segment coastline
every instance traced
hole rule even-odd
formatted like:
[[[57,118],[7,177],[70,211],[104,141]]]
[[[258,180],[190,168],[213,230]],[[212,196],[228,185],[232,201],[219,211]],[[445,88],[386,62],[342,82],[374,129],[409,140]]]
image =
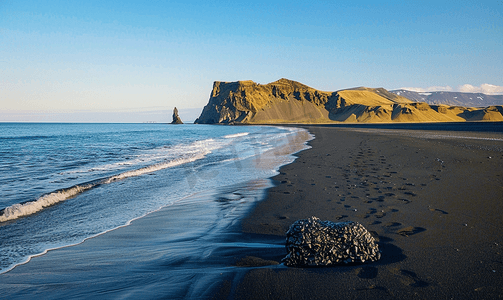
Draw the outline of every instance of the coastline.
[[[390,130],[366,128],[341,128],[333,125],[294,125],[308,130],[316,136],[309,144],[312,148],[296,153],[297,160],[281,167],[278,175],[271,179],[207,191],[133,221],[129,225],[85,241],[78,245],[51,251],[0,276],[0,286],[6,293],[0,298],[19,299],[41,297],[59,298],[128,297],[186,299],[334,299],[444,298],[497,298],[503,295],[502,288],[498,285],[503,279],[501,218],[503,191],[503,134]],[[383,256],[380,261],[370,264],[321,268],[289,268],[279,263],[286,254],[284,246],[286,230],[295,220],[313,216],[332,221],[358,221],[377,237]],[[267,168],[267,158],[260,161]]]
[[[277,173],[279,166],[292,162],[295,158],[290,154],[306,148],[305,141],[311,138],[306,130],[279,130],[272,144],[258,127],[249,130],[258,134],[250,142],[270,146],[261,151],[252,147],[242,150],[247,144],[231,148],[243,159],[225,159],[222,164],[206,164],[204,169],[193,165],[164,169],[152,174],[119,183],[113,192],[100,196],[133,197],[139,200],[145,199],[173,197],[173,185],[183,188],[188,196],[181,197],[169,205],[128,222],[129,225],[110,230],[71,246],[59,247],[31,257],[30,261],[0,275],[0,288],[3,292],[0,299],[21,299],[116,298],[120,297],[181,299],[208,298],[221,280],[235,268],[232,264],[237,253],[251,252],[271,246],[266,239],[262,245],[255,239],[242,238],[236,229],[240,220],[249,210],[253,203],[264,199],[266,189],[272,186],[270,177]],[[223,136],[226,138],[245,137],[249,134],[234,133]],[[148,179],[149,190],[143,190]],[[205,188],[194,189],[196,183]],[[52,207],[55,212],[63,205]],[[100,197],[105,201],[110,201],[105,197]],[[294,134],[286,133],[292,131],[298,132]]]
[[[262,266],[251,263],[246,271],[236,272],[235,277],[225,280],[214,299],[376,299],[431,298],[482,299],[503,297],[503,235],[500,230],[503,226],[501,215],[503,208],[503,138],[501,133],[454,132],[387,130],[367,128],[346,128],[317,125],[296,125],[310,131],[316,138],[309,143],[313,148],[298,153],[296,161],[281,168],[279,174],[273,178],[276,184],[242,221],[241,230],[245,236],[268,237],[275,245],[284,244],[285,232],[293,221],[313,216],[332,221],[358,221],[377,237],[383,258],[375,263],[359,265],[318,268],[288,268],[281,265]],[[262,253],[246,258],[249,262],[267,260],[278,261],[287,254],[283,248],[282,253]]]

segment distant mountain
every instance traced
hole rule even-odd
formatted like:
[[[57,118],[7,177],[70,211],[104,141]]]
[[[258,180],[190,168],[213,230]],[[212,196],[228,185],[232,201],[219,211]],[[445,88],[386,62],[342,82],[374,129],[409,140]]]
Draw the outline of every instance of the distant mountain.
[[[372,88],[360,87],[332,92],[320,91],[295,81],[284,79],[263,85],[250,81],[224,82],[216,81],[213,86],[209,101],[195,123],[206,124],[269,124],[292,123],[330,123],[347,122],[356,123],[433,122],[495,121],[503,121],[503,106],[496,106],[481,108],[442,105],[430,105],[424,102],[423,97],[416,100],[410,100],[400,94],[392,93],[382,88]]]
[[[442,104],[454,106],[475,107],[484,107],[498,105],[503,105],[503,95],[490,95],[479,93],[446,92],[417,92],[400,89],[389,91],[392,93],[409,99],[415,102],[424,102],[435,105]]]

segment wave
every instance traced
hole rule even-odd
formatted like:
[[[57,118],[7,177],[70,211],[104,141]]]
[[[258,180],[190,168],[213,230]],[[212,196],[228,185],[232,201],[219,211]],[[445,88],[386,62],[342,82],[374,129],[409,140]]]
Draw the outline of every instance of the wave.
[[[204,149],[213,150],[221,146],[212,139],[207,139],[205,140],[195,141],[190,144],[184,145],[169,146],[167,145],[157,148],[146,150],[143,153],[130,156],[127,161],[122,161],[98,166],[81,168],[79,169],[59,172],[58,175],[85,174],[95,172],[99,173],[104,172],[119,171],[126,166],[134,167],[136,165],[144,165],[146,164],[164,160],[172,159],[174,155],[181,153],[189,154],[191,153],[195,153]]]
[[[164,169],[188,163],[204,158],[211,151],[206,151],[195,156],[187,158],[180,158],[167,162],[153,165],[135,170],[125,172],[118,175],[112,176],[103,181],[104,185],[115,181],[120,180],[131,177],[139,176],[145,174],[155,172]]]
[[[138,169],[129,171],[108,177],[103,179],[99,179],[92,182],[76,185],[69,188],[55,191],[45,195],[34,201],[15,204],[0,210],[0,223],[30,215],[40,211],[47,207],[51,206],[76,196],[79,194],[103,184],[109,184],[116,181],[138,176],[181,165],[203,159],[207,154],[212,153],[210,149],[204,147],[197,150],[199,151],[193,151],[184,157],[173,159],[165,162],[159,163]],[[200,141],[188,147],[201,147],[205,143]]]
[[[8,207],[3,210],[0,216],[0,222],[4,222],[33,214],[45,208],[53,205],[57,203],[71,198],[77,195],[98,185],[99,184],[87,184],[85,185],[76,185],[67,189],[59,190],[48,194],[41,197],[35,201],[32,201],[19,204],[15,204]]]
[[[239,133],[227,135],[224,136],[224,138],[234,138],[239,137],[246,136],[250,133],[248,132],[242,132],[244,133]]]

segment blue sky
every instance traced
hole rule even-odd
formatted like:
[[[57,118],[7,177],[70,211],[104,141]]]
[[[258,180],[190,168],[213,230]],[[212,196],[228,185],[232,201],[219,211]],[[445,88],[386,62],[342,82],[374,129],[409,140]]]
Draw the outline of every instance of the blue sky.
[[[379,87],[394,89],[405,87],[418,90],[481,91],[503,93],[503,1],[301,1],[113,1],[0,1],[0,121],[113,121],[118,122],[169,121],[171,109],[175,106],[188,118],[193,118],[207,102],[214,81],[252,80],[264,84],[282,78],[292,79],[321,90],[331,91],[358,86]]]

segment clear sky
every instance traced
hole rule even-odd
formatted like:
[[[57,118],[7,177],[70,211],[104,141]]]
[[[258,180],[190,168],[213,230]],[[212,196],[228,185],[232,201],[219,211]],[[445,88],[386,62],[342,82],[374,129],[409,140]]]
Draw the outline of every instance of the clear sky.
[[[503,1],[298,1],[294,0],[284,1],[190,1],[46,1],[0,0],[0,121],[101,121],[105,122],[170,121],[173,106],[179,107],[182,117],[197,115],[207,102],[214,81],[252,80],[264,84],[283,78],[295,80],[321,90],[332,91],[359,86],[426,90],[479,91],[503,93]]]

